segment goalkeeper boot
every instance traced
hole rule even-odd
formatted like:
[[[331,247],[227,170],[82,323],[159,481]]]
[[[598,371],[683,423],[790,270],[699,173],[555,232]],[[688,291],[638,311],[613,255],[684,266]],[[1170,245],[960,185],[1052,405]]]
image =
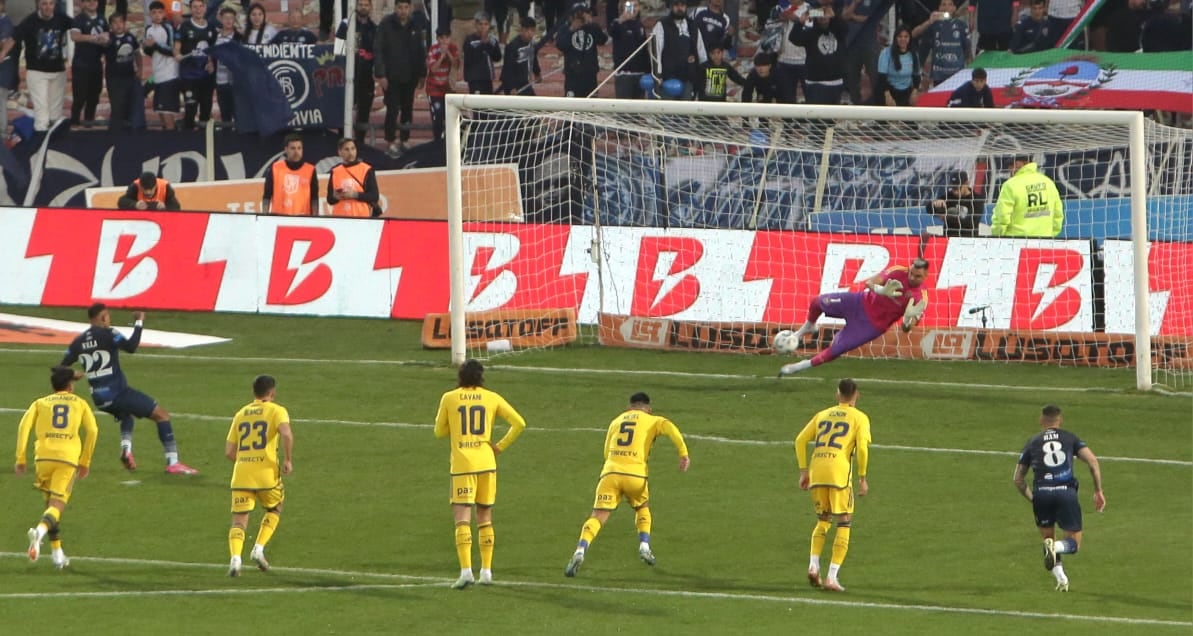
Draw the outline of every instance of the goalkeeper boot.
[[[641,543],[638,552],[640,558],[647,566],[654,566],[656,562],[656,559],[648,543]]]
[[[1056,564],[1056,560],[1055,541],[1051,538],[1047,538],[1043,540],[1044,563],[1044,568],[1051,572]]]
[[[452,589],[461,590],[465,589],[475,583],[475,579],[471,570],[467,570],[462,572],[460,576],[452,585]]]
[[[799,366],[799,362],[783,365],[780,369],[778,373],[779,378],[790,376],[798,373],[801,369]]]
[[[565,569],[565,577],[575,577],[584,561],[585,557],[585,552],[582,550],[577,550],[571,558]]]

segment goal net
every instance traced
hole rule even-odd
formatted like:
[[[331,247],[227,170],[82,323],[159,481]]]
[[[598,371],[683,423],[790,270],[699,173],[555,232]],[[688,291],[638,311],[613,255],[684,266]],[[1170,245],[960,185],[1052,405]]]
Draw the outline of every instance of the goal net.
[[[1154,124],[1139,113],[811,106],[468,96],[448,97],[448,154],[454,360],[579,341],[615,346],[769,353],[770,334],[802,324],[811,300],[820,293],[859,289],[868,277],[921,256],[930,261],[929,307],[920,327],[906,336],[893,332],[853,352],[866,357],[1025,362],[1135,368],[1140,389],[1156,384],[1189,391],[1193,364],[1193,289],[1186,279],[1193,266],[1193,132]],[[994,204],[1017,159],[1026,157],[1055,182],[1064,205],[1064,223],[1055,235],[1009,236],[991,224]],[[471,167],[497,165],[516,168],[520,215],[494,222],[480,210],[490,198],[509,198],[510,185],[468,175]],[[829,343],[842,322],[825,317],[797,354],[810,355]],[[568,321],[569,338],[547,339],[544,329]]]

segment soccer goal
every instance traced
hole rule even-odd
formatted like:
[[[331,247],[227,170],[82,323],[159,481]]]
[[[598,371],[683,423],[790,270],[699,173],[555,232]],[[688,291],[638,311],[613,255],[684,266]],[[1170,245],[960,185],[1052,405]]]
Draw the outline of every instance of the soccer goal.
[[[866,277],[921,256],[931,261],[928,313],[912,335],[889,334],[855,353],[871,357],[1051,363],[1136,368],[1139,389],[1158,384],[1187,391],[1193,383],[1193,187],[1193,132],[1158,125],[1137,112],[811,106],[454,95],[447,99],[447,149],[453,361],[578,341],[616,346],[769,353],[769,334],[801,323],[815,294],[859,288]],[[992,237],[991,210],[1017,159],[1026,156],[1054,181],[1064,202],[1065,222],[1055,237]],[[514,196],[519,203],[516,218],[492,222],[482,209]],[[827,342],[838,327],[824,320],[808,354]],[[516,184],[496,171],[475,171],[476,166],[503,166],[517,173]]]

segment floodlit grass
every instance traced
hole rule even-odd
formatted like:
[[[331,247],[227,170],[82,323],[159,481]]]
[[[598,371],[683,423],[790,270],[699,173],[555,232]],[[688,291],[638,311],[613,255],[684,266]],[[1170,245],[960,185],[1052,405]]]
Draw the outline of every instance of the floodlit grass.
[[[152,422],[137,422],[136,453],[142,469],[130,476],[118,463],[118,427],[100,413],[101,438],[91,477],[79,483],[63,521],[63,538],[74,563],[65,573],[24,559],[25,533],[43,508],[29,478],[0,478],[0,602],[4,632],[229,634],[263,630],[301,634],[442,633],[464,629],[492,633],[786,633],[816,623],[841,634],[1005,634],[1028,629],[1093,629],[1110,634],[1188,633],[1193,626],[1193,500],[1190,493],[1193,405],[1188,398],[1134,393],[1132,372],[1022,365],[842,360],[791,380],[774,379],[777,358],[613,350],[587,345],[501,357],[491,361],[486,381],[525,415],[529,430],[500,460],[495,586],[456,592],[446,586],[457,573],[447,486],[448,445],[430,429],[439,394],[455,385],[446,354],[419,349],[417,324],[386,321],[165,313],[148,315],[149,327],[232,337],[233,343],[185,351],[145,350],[121,359],[132,383],[171,410],[184,461],[203,471],[198,477],[166,476]],[[836,378],[857,377],[877,445],[871,456],[871,495],[858,501],[851,548],[841,576],[848,592],[836,596],[808,587],[803,575],[813,517],[807,495],[798,490],[791,440],[813,412],[832,404]],[[240,579],[226,578],[230,464],[221,455],[230,415],[250,398],[249,383],[258,372],[278,376],[280,401],[293,417],[297,451],[281,525],[267,551],[275,569],[265,575],[248,566]],[[1109,509],[1094,514],[1089,489],[1082,492],[1087,527],[1081,553],[1065,559],[1073,592],[1058,595],[1044,569],[1029,506],[1009,483],[1018,450],[1037,429],[1038,409],[1049,401],[1065,407],[1066,423],[1102,458]],[[679,474],[670,442],[658,441],[651,480],[656,568],[638,562],[632,513],[622,508],[601,533],[577,580],[562,574],[590,505],[600,464],[604,429],[637,389],[650,392],[657,412],[670,416],[687,436],[693,460],[689,474]],[[7,345],[0,353],[0,407],[12,433],[27,403],[49,391],[46,368],[59,360],[61,348]],[[9,312],[81,320],[83,311],[7,307]]]

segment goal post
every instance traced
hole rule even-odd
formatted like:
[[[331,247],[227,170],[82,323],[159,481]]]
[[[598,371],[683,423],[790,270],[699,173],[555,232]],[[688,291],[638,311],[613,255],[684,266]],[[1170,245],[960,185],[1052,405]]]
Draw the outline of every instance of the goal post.
[[[1056,240],[1079,251],[1084,275],[1094,274],[1077,297],[1049,285],[1053,264],[1023,274],[1024,249],[1048,252],[1050,239],[992,239],[985,223],[977,238],[949,238],[959,249],[982,243],[976,253],[991,255],[984,291],[994,328],[1010,328],[1039,318],[1015,305],[1025,293],[1046,303],[1071,303],[1074,319],[1035,330],[1120,333],[1132,338],[1137,388],[1147,390],[1163,370],[1154,369],[1152,334],[1193,337],[1193,324],[1167,325],[1187,317],[1186,290],[1162,328],[1150,312],[1159,301],[1151,283],[1157,268],[1188,266],[1190,227],[1163,228],[1158,237],[1177,243],[1155,258],[1178,258],[1180,262],[1149,264],[1149,181],[1162,176],[1150,217],[1186,223],[1192,190],[1189,165],[1191,132],[1164,128],[1131,111],[966,109],[791,105],[471,95],[450,95],[445,99],[452,362],[490,355],[493,333],[468,341],[470,313],[571,306],[586,326],[607,314],[728,322],[799,324],[808,304],[808,293],[782,291],[774,281],[763,309],[744,301],[739,288],[717,289],[711,281],[730,278],[742,289],[764,278],[764,272],[795,271],[794,277],[819,277],[814,294],[830,289],[828,264],[863,258],[860,276],[875,266],[866,258],[795,246],[795,254],[776,246],[814,244],[817,236],[864,238],[901,232],[869,226],[858,218],[884,218],[920,211],[948,167],[966,167],[985,180],[982,213],[987,218],[1012,156],[1068,157],[1066,168],[1076,175],[1061,189],[1063,199],[1083,188],[1072,222],[1082,224]],[[467,166],[517,163],[525,217],[504,227],[478,221],[464,201],[486,196],[485,183],[462,178]],[[697,265],[683,260],[682,249],[650,263],[632,241],[693,240]],[[936,291],[959,304],[951,327],[977,329],[976,303]],[[1082,170],[1101,170],[1114,161],[1122,187],[1099,189]],[[716,260],[728,246],[752,259],[764,251],[772,261],[766,267]],[[694,303],[669,308],[662,299],[697,278]],[[919,172],[895,188],[873,176],[904,169]],[[751,237],[765,232],[776,247],[763,250]],[[1187,387],[1189,372],[1178,364],[1174,383]],[[850,182],[850,169],[872,180],[863,187]],[[699,189],[699,206],[687,205],[687,189]],[[639,302],[642,290],[654,285],[655,299]],[[1114,302],[1134,305],[1129,317]],[[923,235],[941,238],[938,228]]]

